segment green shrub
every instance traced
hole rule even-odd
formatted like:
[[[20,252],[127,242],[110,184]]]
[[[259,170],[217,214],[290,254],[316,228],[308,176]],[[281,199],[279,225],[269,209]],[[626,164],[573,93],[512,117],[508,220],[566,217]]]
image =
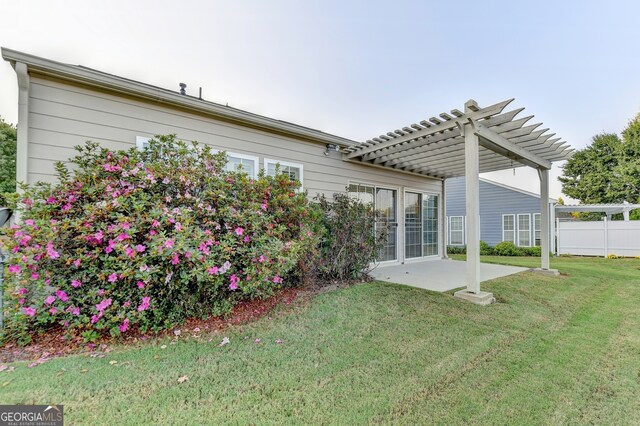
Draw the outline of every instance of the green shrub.
[[[450,254],[466,254],[466,246],[447,246],[447,253]]]
[[[500,256],[522,256],[523,254],[522,250],[511,242],[504,241],[497,244],[493,249],[493,254]]]
[[[522,252],[524,256],[540,257],[541,255],[541,247],[537,246],[533,246],[535,247],[519,247]]]
[[[173,136],[161,136],[143,151],[108,151],[89,141],[71,161],[73,172],[58,164],[60,183],[55,185],[40,184],[25,188],[24,196],[17,207],[21,210],[23,223],[2,231],[2,242],[13,254],[6,279],[7,297],[6,337],[28,339],[31,332],[47,330],[58,323],[71,332],[95,337],[105,332],[117,335],[135,327],[156,330],[174,326],[186,318],[215,315],[227,312],[240,300],[266,296],[282,285],[318,243],[314,218],[305,194],[284,174],[251,178],[244,172],[225,172],[226,153],[213,154],[209,147],[176,141]]]
[[[360,279],[366,276],[369,271],[369,267],[383,248],[387,239],[387,230],[381,229],[375,230],[376,214],[371,205],[352,198],[345,194],[334,194],[333,200],[329,200],[323,195],[316,197],[320,209],[323,213],[322,217],[324,233],[320,251],[321,255],[318,261],[317,274],[324,279]]]
[[[493,248],[483,240],[480,240],[480,254],[483,255],[492,255],[493,253]]]

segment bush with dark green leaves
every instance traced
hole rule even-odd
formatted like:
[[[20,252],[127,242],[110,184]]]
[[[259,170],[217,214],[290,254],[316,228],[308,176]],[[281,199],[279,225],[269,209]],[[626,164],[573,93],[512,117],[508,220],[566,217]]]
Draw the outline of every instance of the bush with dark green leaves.
[[[511,242],[507,241],[502,242],[497,244],[493,249],[493,254],[500,256],[521,256],[524,254],[521,249]]]

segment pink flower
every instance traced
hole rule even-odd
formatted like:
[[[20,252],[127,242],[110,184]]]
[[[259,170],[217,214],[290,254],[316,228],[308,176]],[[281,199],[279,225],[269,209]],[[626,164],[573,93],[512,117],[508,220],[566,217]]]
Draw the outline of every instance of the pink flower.
[[[54,204],[56,201],[55,197],[54,197],[50,196],[52,197],[48,197],[46,201],[47,204]]]
[[[73,263],[73,264],[76,268],[80,266],[81,262],[81,260],[80,259],[76,259]]]
[[[267,210],[267,206],[268,207],[266,203],[262,203],[261,205],[261,209],[263,210]]]
[[[138,253],[141,253],[145,251],[146,249],[146,247],[144,245],[138,244],[135,248]]]
[[[56,290],[56,295],[61,301],[66,302],[68,301],[68,296],[65,291],[59,290],[57,292]]]
[[[238,287],[238,283],[240,282],[240,278],[235,274],[232,274],[230,278],[230,283],[229,288],[232,290],[236,290]]]
[[[121,227],[124,229],[130,229],[130,224],[129,222],[125,222],[123,223],[122,223]]]
[[[24,222],[25,224],[29,226],[33,226],[34,225],[34,221],[31,219],[26,219]]]
[[[126,318],[125,319],[121,325],[119,327],[120,332],[124,333],[125,332],[128,330],[129,326],[129,320],[130,319]]]
[[[25,299],[24,298],[20,298],[18,301],[19,304],[21,305],[25,303]]]
[[[105,299],[95,306],[98,311],[101,312],[108,308],[112,303],[112,299],[110,298],[106,299]]]
[[[219,272],[219,268],[216,266],[212,266],[207,269],[207,272],[211,275],[218,274]]]
[[[153,221],[152,219],[152,227],[155,227],[153,228],[160,226],[160,222],[154,219]]]
[[[243,241],[246,243],[250,241],[250,237],[248,235],[244,237]]]
[[[176,265],[180,263],[179,254],[176,252],[174,252],[172,256],[171,264],[174,265]]]
[[[34,308],[30,307],[24,307],[23,310],[24,314],[29,315],[27,316],[33,317],[36,315],[36,311]]]
[[[142,281],[137,281],[137,287],[140,289],[144,289],[145,287],[145,283]]]
[[[236,235],[240,236],[243,235],[244,229],[241,227],[237,227],[235,230]]]
[[[266,260],[265,256],[264,255],[260,255],[260,256],[258,260],[260,263],[264,263]]]
[[[130,301],[126,301],[123,305],[124,308],[125,306],[125,308],[130,306],[131,304],[131,302]]]
[[[128,233],[122,233],[115,238],[119,241],[123,241],[131,238]]]
[[[176,231],[181,231],[183,228],[180,222],[176,222],[175,227]]]
[[[27,294],[28,290],[25,288],[20,288],[18,292],[20,294]]]
[[[114,240],[109,240],[108,245],[105,249],[104,251],[107,253],[109,253],[113,251],[115,247],[116,243]]]
[[[47,297],[44,302],[46,305],[50,305],[55,302],[56,298],[55,296],[51,295]]]
[[[162,246],[164,248],[172,248],[174,244],[174,241],[170,239],[169,239],[165,241]]]
[[[283,342],[284,341],[280,339],[276,339],[275,342],[277,344],[282,344]]]
[[[75,316],[79,316],[80,314],[80,309],[79,307],[75,307],[72,311],[72,314]]]
[[[146,296],[142,298],[142,303],[138,306],[137,310],[140,311],[144,311],[148,309],[150,305],[150,297],[146,297]]]
[[[109,275],[108,280],[108,281],[113,283],[113,282],[117,281],[118,277],[118,275],[117,273],[113,273]]]
[[[57,308],[53,307],[49,310],[49,311],[51,315],[55,315],[57,312]]]
[[[105,290],[103,289],[99,289],[97,293],[100,297],[101,296],[105,293]]]
[[[276,283],[282,283],[283,281],[283,279],[278,275],[277,275],[273,278],[273,282]]]
[[[83,284],[78,280],[76,279],[71,282],[71,286],[74,288],[77,288],[81,286]]]
[[[135,256],[136,252],[133,248],[127,247],[126,246],[125,251],[126,255],[130,258],[133,258]]]
[[[21,272],[21,267],[18,265],[9,265],[8,270],[11,273],[17,274]]]
[[[47,256],[48,254],[49,258],[54,259],[59,258],[60,255],[59,254],[53,247],[53,243],[51,242],[49,242],[46,247],[47,252]]]
[[[91,323],[94,324],[98,322],[101,317],[102,316],[97,315],[93,315],[91,319]]]
[[[94,234],[94,238],[99,242],[103,241],[104,235],[102,231],[103,230],[99,230],[98,232]]]

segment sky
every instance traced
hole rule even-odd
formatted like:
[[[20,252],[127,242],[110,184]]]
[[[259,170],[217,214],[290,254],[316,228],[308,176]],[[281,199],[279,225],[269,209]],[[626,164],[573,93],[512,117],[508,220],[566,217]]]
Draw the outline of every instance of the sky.
[[[456,108],[462,110],[467,99],[475,99],[482,107],[513,97],[512,107],[527,107],[521,115],[536,115],[530,123],[541,122],[577,149],[586,147],[594,135],[604,131],[619,133],[640,110],[640,33],[638,1],[490,1],[370,1],[326,0],[216,1],[110,0],[96,1],[2,0],[3,22],[0,28],[0,45],[53,60],[81,65],[177,91],[183,81],[192,95],[202,86],[205,99],[361,141]],[[12,67],[6,62],[0,63],[0,114],[7,122],[17,122],[17,81]],[[537,172],[526,167],[483,175],[487,178],[539,193]],[[555,164],[551,174],[551,197],[561,196],[560,166]]]

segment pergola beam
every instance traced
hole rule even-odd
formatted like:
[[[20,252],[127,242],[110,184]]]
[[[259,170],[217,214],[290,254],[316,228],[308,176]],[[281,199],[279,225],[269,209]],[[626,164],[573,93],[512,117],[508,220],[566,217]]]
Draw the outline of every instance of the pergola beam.
[[[480,138],[480,142],[482,146],[504,156],[511,158],[511,154],[515,156],[513,159],[536,168],[540,167],[546,169],[551,169],[551,162],[542,158],[528,150],[522,148],[511,142],[506,138],[479,123],[475,123],[474,128],[474,133]]]

